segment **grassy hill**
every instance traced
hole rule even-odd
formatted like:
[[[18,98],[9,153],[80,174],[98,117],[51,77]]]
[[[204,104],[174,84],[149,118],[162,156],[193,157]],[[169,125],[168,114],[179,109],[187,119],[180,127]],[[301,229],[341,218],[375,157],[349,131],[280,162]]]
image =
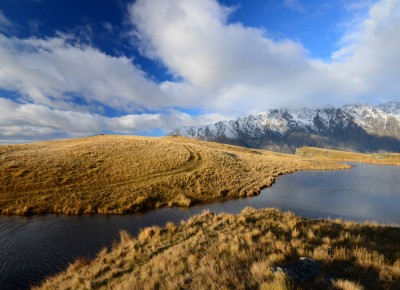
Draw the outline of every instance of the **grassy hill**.
[[[361,153],[340,151],[320,148],[310,147],[304,147],[296,150],[296,155],[299,156],[311,158],[316,158],[322,160],[350,161],[361,162],[376,164],[400,165],[400,153],[379,153],[367,154]]]
[[[163,228],[155,227],[145,228],[135,239],[125,232],[121,232],[121,243],[115,244],[111,250],[103,249],[93,261],[80,259],[74,263],[64,272],[47,280],[39,289],[225,289],[259,289],[263,290],[286,289],[400,289],[400,251],[398,245],[400,237],[400,228],[386,227],[370,224],[357,224],[335,220],[309,220],[273,209],[259,210],[245,209],[241,214],[236,215],[204,213],[178,225],[168,224]],[[315,280],[301,285],[296,285],[283,275],[272,272],[274,266],[298,261],[301,256],[312,257],[319,265],[322,272]]]
[[[77,214],[84,213],[128,213],[161,206],[188,206],[194,203],[249,196],[259,193],[261,188],[270,186],[279,175],[307,169],[335,169],[349,167],[326,160],[311,159],[295,156],[201,141],[179,137],[152,138],[107,135],[83,138],[42,142],[22,145],[0,145],[0,213],[7,214],[53,213]]]

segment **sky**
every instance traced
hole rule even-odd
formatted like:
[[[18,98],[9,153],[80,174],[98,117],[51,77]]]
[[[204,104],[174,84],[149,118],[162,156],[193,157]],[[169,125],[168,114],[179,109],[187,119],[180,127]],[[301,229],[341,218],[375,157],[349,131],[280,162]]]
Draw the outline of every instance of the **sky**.
[[[374,105],[391,101],[400,101],[400,0],[151,0],[104,0],[0,0],[0,143],[16,143],[58,138],[77,137],[105,133],[159,136],[167,134],[176,127],[214,123],[274,108],[339,106],[351,103],[369,103]]]

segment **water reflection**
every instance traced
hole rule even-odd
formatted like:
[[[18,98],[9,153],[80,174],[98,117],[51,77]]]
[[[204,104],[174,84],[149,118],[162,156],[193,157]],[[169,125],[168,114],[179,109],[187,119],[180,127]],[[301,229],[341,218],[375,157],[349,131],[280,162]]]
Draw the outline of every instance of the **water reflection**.
[[[308,216],[315,217],[339,216],[359,221],[369,220],[384,223],[395,223],[400,224],[400,167],[359,164],[351,164],[355,167],[348,171],[326,171],[314,172],[308,171],[295,173],[289,176],[282,176],[280,180],[273,187],[263,190],[270,206],[291,210],[297,212],[302,211],[311,212]]]

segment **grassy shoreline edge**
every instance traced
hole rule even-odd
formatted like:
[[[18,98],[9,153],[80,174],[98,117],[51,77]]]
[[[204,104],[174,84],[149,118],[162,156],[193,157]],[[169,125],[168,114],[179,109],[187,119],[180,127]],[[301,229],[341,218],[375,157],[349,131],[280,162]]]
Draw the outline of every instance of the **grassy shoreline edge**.
[[[123,214],[139,212],[169,206],[187,207],[198,204],[256,195],[263,189],[272,185],[280,175],[288,174],[301,170],[326,170],[350,168],[352,166],[336,163],[348,161],[387,165],[400,165],[400,153],[365,154],[307,147],[297,149],[296,154],[291,155],[245,148],[178,137],[156,138],[106,135],[101,136],[41,142],[23,145],[0,145],[0,213],[8,215],[55,214]]]
[[[178,137],[151,138],[147,137],[113,136],[106,135],[82,138],[32,143],[34,144],[0,146],[0,213],[10,215],[47,214],[120,214],[131,213],[168,206],[179,206],[186,207],[196,204],[257,195],[264,188],[272,185],[279,176],[302,170],[321,170],[344,169],[351,166],[337,163],[333,160],[318,159],[245,148]]]

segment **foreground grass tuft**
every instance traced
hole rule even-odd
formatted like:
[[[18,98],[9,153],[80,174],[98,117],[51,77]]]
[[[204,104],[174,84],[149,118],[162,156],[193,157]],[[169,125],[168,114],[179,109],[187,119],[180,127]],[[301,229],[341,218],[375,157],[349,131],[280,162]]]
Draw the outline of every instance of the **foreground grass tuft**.
[[[109,250],[105,249],[91,262],[78,260],[64,272],[47,280],[39,289],[236,289],[400,289],[400,250],[398,246],[400,235],[400,228],[367,224],[359,224],[337,220],[312,220],[301,218],[289,212],[284,213],[274,209],[256,210],[248,208],[237,215],[204,213],[178,225],[170,224],[163,228],[153,227],[145,229],[137,237],[131,237],[126,233],[121,233],[121,242]],[[280,265],[296,261],[303,256],[311,257],[321,266],[322,272],[315,280],[302,285],[297,284],[281,273],[276,273],[272,271],[274,265]]]

